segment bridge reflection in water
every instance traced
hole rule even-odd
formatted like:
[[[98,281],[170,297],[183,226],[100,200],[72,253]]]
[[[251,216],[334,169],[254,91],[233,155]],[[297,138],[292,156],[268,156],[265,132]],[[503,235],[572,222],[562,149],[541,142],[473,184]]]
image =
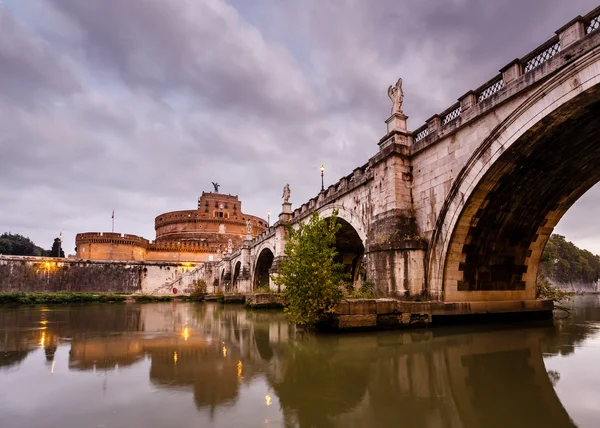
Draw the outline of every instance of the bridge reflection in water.
[[[430,330],[318,336],[297,333],[280,313],[247,312],[242,309],[208,304],[154,304],[150,305],[109,305],[42,310],[41,309],[0,310],[0,395],[7,396],[2,377],[26,372],[41,363],[55,370],[54,354],[63,347],[69,350],[68,373],[81,375],[79,382],[85,383],[84,372],[113,372],[117,369],[134,391],[148,380],[122,368],[149,366],[149,379],[154,393],[170,395],[175,391],[189,401],[191,392],[197,410],[218,426],[224,410],[242,420],[263,410],[244,403],[264,385],[269,392],[260,398],[261,406],[278,403],[269,410],[279,415],[273,422],[297,426],[418,426],[437,427],[574,426],[558,398],[544,366],[543,355],[569,352],[576,343],[595,331],[593,327],[573,320],[562,322],[561,327],[543,326],[526,328],[480,327],[441,328]],[[147,412],[169,412],[168,408],[156,409],[140,394],[136,408],[147,406]],[[68,422],[69,403],[66,399],[63,422]],[[37,383],[51,382],[51,378],[39,377]],[[6,414],[0,402],[0,423]],[[177,421],[195,416],[177,414]],[[39,404],[29,398],[32,408]]]

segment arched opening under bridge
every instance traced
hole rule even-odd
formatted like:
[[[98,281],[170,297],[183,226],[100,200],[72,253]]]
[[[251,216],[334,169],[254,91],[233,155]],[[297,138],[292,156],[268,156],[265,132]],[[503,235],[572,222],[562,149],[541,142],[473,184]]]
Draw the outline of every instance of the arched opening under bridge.
[[[335,246],[338,253],[335,261],[344,264],[346,273],[350,276],[352,283],[355,287],[360,286],[365,278],[365,273],[364,260],[365,250],[364,245],[356,229],[347,221],[338,216],[337,221],[341,226],[336,235],[336,241]]]
[[[233,289],[237,289],[238,285],[239,275],[240,277],[241,265],[241,261],[236,261],[235,265],[232,278],[231,287]]]
[[[499,156],[484,147],[473,158],[473,168],[465,175],[480,176],[459,213],[449,241],[444,261],[443,279],[444,301],[458,301],[476,296],[475,300],[534,299],[539,263],[544,248],[554,228],[565,213],[584,193],[600,180],[600,84],[576,95],[534,124],[511,144],[501,145]],[[454,198],[461,198],[461,194],[454,194]]]
[[[256,264],[254,278],[254,282],[253,286],[254,290],[261,289],[265,290],[269,288],[269,280],[270,276],[269,271],[272,266],[274,258],[273,252],[268,248],[263,248],[259,254]]]

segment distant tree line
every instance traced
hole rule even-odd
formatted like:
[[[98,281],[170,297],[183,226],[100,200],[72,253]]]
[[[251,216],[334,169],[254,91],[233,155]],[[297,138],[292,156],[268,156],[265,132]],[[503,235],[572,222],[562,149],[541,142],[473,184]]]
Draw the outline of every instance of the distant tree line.
[[[565,237],[554,233],[550,238],[544,250],[541,260],[540,269],[540,273],[555,282],[562,283],[577,282],[588,283],[592,283],[596,281],[600,278],[600,256],[594,254],[589,251],[579,248],[572,243],[565,240]]]
[[[0,254],[7,255],[34,256],[64,257],[64,252],[61,247],[59,238],[54,239],[51,250],[46,250],[36,245],[29,238],[19,234],[3,233],[0,237]]]

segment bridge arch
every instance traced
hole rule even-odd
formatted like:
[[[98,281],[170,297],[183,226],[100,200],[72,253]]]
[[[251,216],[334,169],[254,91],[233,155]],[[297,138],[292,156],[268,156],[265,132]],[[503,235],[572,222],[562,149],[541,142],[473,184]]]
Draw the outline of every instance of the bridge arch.
[[[364,245],[367,238],[367,228],[361,217],[351,210],[342,205],[334,204],[330,204],[318,210],[319,215],[323,218],[327,218],[332,216],[333,212],[337,210],[338,215],[338,219],[344,220],[347,223],[353,228]]]
[[[341,206],[331,205],[319,210],[319,215],[324,219],[330,218],[336,209],[338,213],[338,223],[342,225],[336,236],[336,247],[338,254],[336,261],[345,265],[345,272],[350,275],[353,285],[359,286],[363,278],[363,273],[365,269],[364,263],[366,235],[365,228],[363,222],[351,211]]]
[[[231,288],[235,290],[238,286],[238,282],[241,271],[241,260],[240,262],[239,260],[235,262],[233,271],[232,276]]]
[[[258,253],[256,261],[254,270],[253,283],[253,289],[256,290],[260,288],[268,288],[270,283],[270,270],[272,266],[274,258],[274,253],[272,249],[268,246],[264,246]]]
[[[428,288],[430,294],[445,301],[503,300],[526,300],[535,298],[535,286],[541,254],[554,227],[574,202],[600,180],[600,94],[600,48],[595,48],[559,73],[543,82],[500,124],[493,130],[473,154],[456,178],[438,216],[426,258]]]

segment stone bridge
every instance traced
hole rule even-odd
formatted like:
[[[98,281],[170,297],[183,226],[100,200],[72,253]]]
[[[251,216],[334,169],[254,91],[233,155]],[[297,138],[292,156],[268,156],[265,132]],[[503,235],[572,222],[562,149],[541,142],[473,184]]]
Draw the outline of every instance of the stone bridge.
[[[387,133],[378,143],[379,151],[365,163],[313,198],[294,209],[286,202],[276,223],[261,235],[245,241],[236,252],[225,257],[215,272],[226,287],[244,292],[274,284],[270,280],[284,254],[285,223],[298,224],[315,212],[327,218],[336,209],[342,225],[337,244],[341,259],[357,284],[370,279],[383,293],[401,298],[423,296],[447,302],[530,300],[535,298],[535,287],[541,253],[553,229],[570,206],[600,179],[600,7],[583,17],[579,16],[558,30],[552,38],[532,52],[507,64],[498,74],[477,89],[467,92],[454,104],[412,132],[407,130],[406,119],[400,108],[395,108],[387,122]]]

